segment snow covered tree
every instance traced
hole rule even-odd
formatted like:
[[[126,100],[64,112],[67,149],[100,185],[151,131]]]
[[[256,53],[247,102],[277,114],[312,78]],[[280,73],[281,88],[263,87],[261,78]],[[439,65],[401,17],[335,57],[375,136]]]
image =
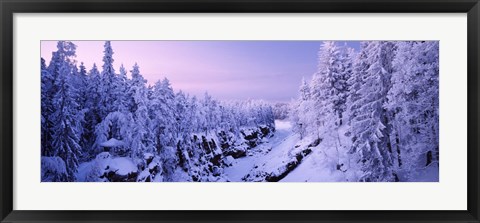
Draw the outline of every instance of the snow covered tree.
[[[191,128],[191,132],[199,132],[200,130],[200,128],[199,123],[200,123],[198,115],[199,113],[199,108],[200,106],[198,100],[196,96],[192,96],[189,103],[190,104],[190,108],[189,115],[191,118],[191,124],[190,122]]]
[[[306,101],[311,99],[311,95],[310,88],[305,78],[302,78],[302,83],[300,87],[300,98],[302,101]]]
[[[366,76],[366,73],[369,68],[370,64],[367,63],[367,50],[361,50],[357,55],[353,63],[353,71],[351,76],[347,81],[349,91],[346,103],[347,105],[347,109],[348,123],[351,124],[352,119],[356,118],[358,114],[358,110],[361,105],[357,101],[361,98],[360,89],[363,83],[362,77]],[[361,42],[360,44],[362,49],[366,49],[368,42]]]
[[[339,71],[340,61],[338,61],[339,51],[334,42],[326,41],[321,46],[318,55],[318,71],[314,74],[310,83],[310,93],[313,109],[311,109],[312,113],[308,115],[309,119],[306,123],[312,123],[306,126],[307,131],[311,134],[314,133],[320,138],[320,133],[327,132],[335,126],[338,122],[339,105],[336,100],[338,92],[335,87],[336,82],[340,75]]]
[[[341,47],[340,46],[339,51],[340,51],[338,61],[340,62],[339,67],[338,73],[333,84],[334,92],[333,90],[334,97],[333,101],[334,105],[334,110],[338,118],[337,124],[341,125],[348,121],[347,102],[349,96],[350,90],[349,91],[350,86],[349,81],[353,73],[353,68],[355,52],[354,49],[348,47],[345,45]]]
[[[291,108],[292,111],[290,115],[290,120],[294,123],[293,127],[293,131],[299,133],[302,139],[307,132],[307,126],[310,130],[312,126],[310,120],[315,120],[315,116],[312,97],[311,96],[311,92],[310,87],[305,78],[302,78],[302,83],[299,90],[300,96],[298,100],[294,103],[292,103],[293,108]]]
[[[204,98],[202,101],[202,111],[204,115],[204,120],[202,120],[203,124],[200,125],[204,126],[204,130],[207,135],[213,131],[214,134],[218,130],[217,127],[219,126],[215,125],[220,122],[221,116],[219,109],[219,103],[208,94],[209,93],[205,91]]]
[[[95,130],[96,126],[102,121],[101,110],[104,106],[101,106],[101,93],[102,93],[100,88],[101,84],[101,77],[97,67],[94,62],[92,69],[88,73],[87,83],[86,87],[85,98],[85,113],[83,127],[82,144],[83,154],[87,160],[96,156],[96,151],[93,147],[94,143],[96,139]]]
[[[127,77],[127,72],[122,63],[119,69],[118,84],[118,93],[117,97],[118,109],[119,110],[123,112],[128,112],[128,96],[127,94],[129,86],[128,85],[129,81]]]
[[[183,91],[178,91],[175,96],[175,104],[174,108],[175,112],[174,114],[175,120],[174,128],[175,138],[175,146],[177,150],[177,154],[179,165],[186,169],[187,169],[187,160],[188,155],[185,155],[188,153],[187,148],[189,143],[186,139],[190,138],[190,134],[192,133],[191,123],[193,122],[191,114],[189,110],[192,106],[189,104],[189,100],[188,95],[184,95]]]
[[[79,107],[76,100],[78,100],[77,91],[74,85],[73,76],[77,71],[75,69],[75,57],[76,45],[68,41],[59,41],[57,44],[57,51],[52,53],[52,59],[47,69],[44,61],[41,61],[41,85],[42,89],[41,93],[42,105],[42,155],[51,157],[56,156],[61,158],[65,164],[67,176],[60,179],[70,181],[74,181],[78,163],[78,157],[81,153],[81,149],[79,145],[79,140],[81,128],[80,121],[83,117],[78,111]]]
[[[70,63],[74,64],[74,60],[76,49],[76,45],[73,43],[69,41],[58,41],[57,44],[57,51],[52,53],[52,58],[48,67],[48,69],[51,75],[53,75],[53,79],[55,80],[60,73],[60,70],[66,61]]]
[[[115,73],[113,66],[114,59],[113,58],[114,53],[110,41],[106,41],[104,45],[104,50],[103,63],[101,75],[101,80],[100,91],[102,96],[101,99],[101,103],[102,107],[100,111],[100,116],[105,117],[108,113],[113,112],[118,110],[118,103],[120,86],[119,79]]]
[[[52,147],[53,131],[53,127],[55,124],[50,117],[56,109],[54,105],[53,100],[58,91],[58,88],[55,83],[58,77],[61,73],[61,69],[65,62],[73,64],[75,55],[76,45],[68,41],[57,41],[57,51],[53,52],[49,66],[41,65],[41,84],[42,114],[42,151],[42,155],[46,155],[49,156],[54,154],[54,148]]]
[[[50,72],[46,67],[45,60],[41,57],[41,152],[42,156],[52,155],[51,137],[52,137],[51,127],[53,124],[49,118],[49,117],[53,112],[54,108],[52,103],[54,95],[53,87],[54,79]]]
[[[132,110],[134,115],[135,125],[133,131],[132,142],[131,146],[132,152],[132,157],[143,157],[143,153],[154,153],[154,146],[152,133],[150,130],[151,122],[148,109],[150,103],[148,99],[148,91],[145,85],[147,81],[143,77],[140,73],[139,67],[136,63],[131,71],[132,80],[131,78],[129,93],[133,101],[133,105]]]
[[[393,167],[392,160],[392,151],[390,139],[390,135],[391,131],[390,127],[391,118],[389,112],[383,107],[387,102],[387,93],[391,86],[390,79],[393,71],[392,64],[395,48],[393,43],[384,41],[374,41],[363,44],[361,51],[365,51],[366,58],[360,58],[368,65],[368,69],[360,77],[362,81],[358,91],[360,98],[355,102],[358,107],[357,115],[351,121],[352,126],[353,144],[351,152],[359,152],[363,166],[364,176],[360,179],[366,181],[390,181],[397,180]]]
[[[72,75],[72,68],[69,63],[65,62],[61,68],[59,75],[56,80],[55,84],[58,90],[53,100],[55,111],[50,118],[54,124],[53,129],[53,134],[52,145],[54,149],[54,154],[52,155],[62,158],[66,165],[67,175],[67,181],[75,181],[78,164],[78,160],[81,153],[81,148],[79,144],[80,140],[80,135],[79,131],[81,118],[78,114],[78,105],[74,99],[75,97],[75,90],[70,82]]]
[[[187,132],[188,128],[188,124],[187,115],[188,104],[187,100],[188,100],[187,96],[182,92],[184,91],[178,91],[175,96],[175,105],[174,109],[175,111],[174,116],[175,118],[174,131],[176,134],[176,142],[182,135],[180,134]]]
[[[90,146],[90,141],[88,132],[85,132],[87,128],[86,127],[87,123],[85,117],[85,116],[89,109],[87,106],[88,96],[88,84],[89,78],[87,75],[86,67],[84,65],[82,61],[78,70],[74,76],[76,76],[72,79],[75,83],[76,88],[77,92],[77,96],[76,100],[78,105],[79,113],[84,117],[81,121],[81,127],[79,132],[81,136],[80,139],[80,145],[82,149]],[[77,69],[75,67],[74,71]]]
[[[330,104],[334,116],[333,116],[336,126],[342,125],[344,121],[343,120],[344,113],[346,109],[346,99],[348,95],[348,86],[347,81],[350,77],[352,72],[351,69],[351,65],[349,48],[345,46],[341,47],[337,46],[335,42],[331,41],[326,41],[321,46],[319,53],[319,59],[317,75],[319,76],[315,82],[322,80],[322,83],[315,83],[318,89],[313,90],[318,97],[321,97],[316,99],[327,100],[324,102]],[[325,114],[329,114],[328,110]]]
[[[407,41],[397,43],[398,48],[396,57],[393,62],[393,66],[395,71],[392,75],[392,87],[388,93],[388,104],[385,106],[392,112],[394,121],[392,130],[392,140],[394,143],[396,165],[410,172],[418,172],[418,170],[438,161],[439,118],[438,114],[439,104],[439,63],[439,47],[437,41]]]
[[[275,119],[282,120],[284,120],[288,118],[290,110],[290,105],[289,103],[277,102],[279,103],[275,103],[272,107],[274,114]]]
[[[349,95],[349,84],[347,80],[351,78],[353,71],[353,64],[354,50],[346,46],[339,47],[334,41],[326,41],[322,43],[318,53],[318,63],[317,70],[313,75],[312,79],[309,84],[303,79],[300,88],[300,98],[293,104],[294,108],[291,114],[291,119],[293,123],[293,131],[300,134],[301,139],[305,136],[315,136],[317,139],[329,137],[337,137],[339,140],[338,128],[346,123],[347,119],[347,99]]]
[[[135,126],[133,118],[130,113],[126,114],[121,112],[110,112],[95,128],[95,142],[92,150],[97,154],[103,151],[99,149],[102,148],[101,144],[111,139],[115,139],[115,141],[120,142],[128,147],[126,152],[132,156],[131,146],[134,134],[132,130]]]
[[[154,85],[152,95],[150,110],[152,122],[152,129],[155,140],[156,150],[159,154],[165,146],[172,146],[174,142],[173,135],[174,112],[173,108],[175,96],[172,88],[168,79],[165,78],[163,81],[157,81]]]
[[[120,78],[122,82],[126,82],[128,78],[127,77],[127,72],[123,64],[122,63],[119,69],[120,75],[119,73],[119,78]]]
[[[139,106],[147,106],[148,95],[148,91],[146,86],[145,85],[147,81],[146,81],[140,73],[139,68],[139,67],[135,62],[135,64],[130,72],[131,72],[131,79],[127,80],[127,84],[126,97],[128,101],[127,106],[126,104],[127,110],[128,112],[133,113],[137,110]]]
[[[87,73],[86,68],[83,62],[81,62],[79,68],[79,75],[83,76],[81,77],[86,77]]]
[[[179,161],[177,152],[178,150],[177,145],[178,141],[177,141],[179,133],[177,127],[180,120],[176,119],[179,114],[176,110],[176,97],[168,79],[165,78],[161,81],[157,81],[154,85],[151,94],[150,110],[152,134],[156,152],[159,156],[162,163],[163,163],[162,168],[163,177],[164,181],[172,181],[174,173]],[[188,137],[184,137],[185,141],[188,141]],[[184,142],[184,146],[188,145]]]

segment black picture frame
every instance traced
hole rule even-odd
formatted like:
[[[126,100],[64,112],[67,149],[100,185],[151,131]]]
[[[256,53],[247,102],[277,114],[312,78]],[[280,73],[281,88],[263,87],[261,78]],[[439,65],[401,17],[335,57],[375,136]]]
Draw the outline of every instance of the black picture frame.
[[[1,56],[0,65],[1,69],[0,82],[1,101],[0,170],[0,222],[363,222],[384,221],[407,222],[480,222],[479,190],[479,117],[480,107],[479,98],[480,94],[479,45],[479,24],[480,5],[478,0],[332,0],[186,0],[71,0],[0,0],[1,16]],[[13,210],[13,128],[13,117],[15,113],[13,109],[13,13],[48,13],[151,13],[156,12],[201,13],[205,12],[216,13],[294,13],[413,13],[417,12],[436,13],[467,13],[468,27],[468,137],[468,189],[467,211],[214,211],[47,211],[29,211]]]

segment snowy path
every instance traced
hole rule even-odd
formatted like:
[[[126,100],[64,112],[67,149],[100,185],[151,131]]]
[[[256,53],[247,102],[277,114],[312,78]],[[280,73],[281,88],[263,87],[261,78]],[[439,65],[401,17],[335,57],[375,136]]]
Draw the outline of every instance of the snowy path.
[[[291,125],[288,121],[275,120],[276,128],[275,135],[271,138],[267,139],[268,141],[256,147],[249,151],[246,157],[239,158],[235,160],[232,166],[225,169],[224,172],[228,177],[230,181],[237,182],[242,181],[242,178],[253,171],[270,171],[280,167],[288,161],[284,159],[294,155],[295,146],[299,141],[299,137],[292,132]]]

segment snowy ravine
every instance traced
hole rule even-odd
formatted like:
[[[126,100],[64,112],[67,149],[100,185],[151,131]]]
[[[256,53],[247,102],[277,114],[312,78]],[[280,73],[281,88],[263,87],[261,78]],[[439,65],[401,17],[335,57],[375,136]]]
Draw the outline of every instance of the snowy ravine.
[[[288,158],[283,154],[289,153],[299,139],[292,131],[290,121],[275,120],[276,131],[274,136],[272,137],[266,142],[250,150],[246,157],[236,159],[231,167],[225,168],[224,172],[228,177],[230,181],[236,182],[243,181],[242,178],[258,168],[264,168],[282,164],[282,158]]]
[[[292,127],[290,121],[276,120],[275,122],[276,130],[275,135],[260,145],[248,151],[248,153],[246,157],[235,159],[232,166],[225,168],[224,172],[230,181],[236,182],[247,181],[252,181],[256,182],[261,181],[280,181],[292,171],[301,164],[303,159],[306,159],[314,147],[309,143],[309,139],[301,140],[299,135],[292,132]]]
[[[351,139],[345,134],[349,127],[345,125],[332,132],[322,134],[320,140],[310,136],[301,139],[299,134],[293,132],[291,122],[283,120],[275,120],[276,131],[272,137],[264,137],[259,145],[247,150],[246,156],[233,159],[230,165],[223,168],[223,181],[238,182],[356,182],[363,176],[357,156],[348,154],[348,150],[351,146]],[[117,181],[136,181],[129,173],[136,172],[137,168],[131,159],[124,157],[113,157],[107,153],[102,153],[94,160],[79,165],[77,176],[78,181],[99,181],[92,178],[92,170],[95,176],[100,176],[103,170],[118,170],[118,176],[125,176]],[[438,181],[438,166],[432,165],[411,174],[404,171],[398,171],[399,180],[403,181],[407,179],[418,181]],[[161,181],[161,179],[154,179],[154,181]]]
[[[317,141],[313,138],[309,137],[301,139],[299,135],[293,132],[290,121],[275,120],[276,130],[275,135],[260,145],[248,151],[247,156],[240,158],[234,160],[233,165],[224,169],[224,173],[231,182],[256,182],[269,181],[292,182],[357,182],[363,174],[357,161],[358,157],[352,156],[348,154],[348,149],[351,146],[349,137],[345,136],[348,126],[343,126],[336,131],[322,136],[321,142]],[[410,179],[416,181],[438,181],[438,167],[434,165],[413,174]],[[407,173],[398,172],[401,181],[405,179]],[[302,154],[301,159],[298,161],[298,154]]]

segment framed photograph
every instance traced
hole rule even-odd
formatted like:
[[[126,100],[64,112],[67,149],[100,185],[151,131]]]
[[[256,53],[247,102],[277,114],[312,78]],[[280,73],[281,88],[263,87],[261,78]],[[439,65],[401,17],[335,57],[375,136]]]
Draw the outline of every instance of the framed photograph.
[[[140,221],[163,222],[299,222],[367,222],[380,220],[406,222],[480,222],[479,211],[478,95],[479,11],[478,0],[456,1],[301,1],[144,1],[14,1],[0,0],[1,14],[2,119],[0,180],[1,192],[0,214],[2,222],[136,222]]]

